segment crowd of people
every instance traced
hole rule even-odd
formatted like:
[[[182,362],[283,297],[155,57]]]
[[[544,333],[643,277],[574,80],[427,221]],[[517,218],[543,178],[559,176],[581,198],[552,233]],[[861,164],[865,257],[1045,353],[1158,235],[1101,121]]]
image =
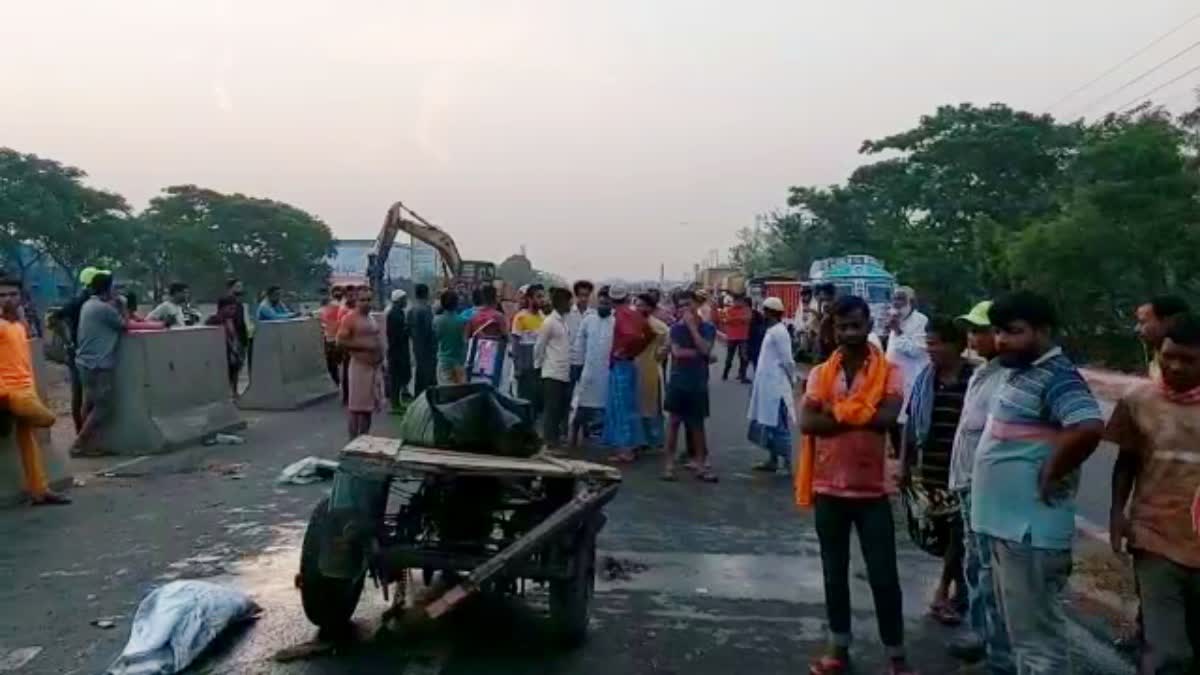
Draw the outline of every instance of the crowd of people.
[[[865,301],[824,286],[805,290],[794,314],[776,297],[715,303],[702,291],[681,288],[668,293],[577,281],[572,288],[523,286],[516,311],[505,312],[492,285],[464,293],[447,289],[433,303],[428,285],[393,292],[380,322],[373,314],[368,288],[333,288],[320,310],[329,376],[341,386],[351,438],[368,432],[384,401],[399,410],[430,387],[484,380],[530,403],[548,449],[566,451],[591,443],[608,449],[612,463],[636,463],[648,449],[662,449],[661,479],[676,480],[680,461],[700,481],[717,482],[706,439],[710,375],[724,341],[723,377],[751,384],[746,437],[767,454],[755,470],[792,474],[798,506],[812,509],[821,555],[830,645],[809,667],[814,675],[848,673],[852,630],[849,574],[851,531],[857,532],[891,673],[913,673],[904,648],[904,627],[891,496],[899,489],[913,543],[944,561],[929,607],[931,618],[962,629],[946,647],[964,661],[984,660],[990,673],[1063,673],[1071,670],[1063,599],[1071,571],[1080,467],[1105,438],[1120,448],[1112,476],[1111,545],[1115,554],[1131,554],[1141,603],[1137,630],[1144,673],[1192,672],[1200,643],[1200,544],[1193,515],[1200,475],[1200,323],[1180,298],[1159,297],[1136,308],[1137,330],[1147,349],[1149,377],[1123,394],[1107,422],[1086,380],[1059,344],[1056,314],[1049,300],[1024,290],[979,303],[956,317],[924,315],[911,288],[897,288],[880,336]],[[121,336],[130,330],[167,330],[201,323],[185,284],[172,284],[163,303],[141,317],[135,295],[115,293],[112,273],[88,267],[79,277],[85,291],[51,317],[50,325],[64,332],[71,374],[75,454],[103,453],[101,429],[114,416],[114,369]],[[20,284],[0,278],[0,394],[21,451],[26,491],[34,505],[70,502],[48,486],[35,432],[55,422],[35,387]],[[231,388],[251,353],[254,323],[293,318],[276,288],[267,289],[251,320],[240,281],[231,280],[206,325],[224,328]],[[890,475],[889,456],[899,465],[898,476]]]

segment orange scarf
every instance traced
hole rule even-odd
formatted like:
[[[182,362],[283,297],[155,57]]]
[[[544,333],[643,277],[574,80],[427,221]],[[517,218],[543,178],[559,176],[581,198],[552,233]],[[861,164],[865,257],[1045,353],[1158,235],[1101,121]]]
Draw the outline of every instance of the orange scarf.
[[[835,400],[837,378],[843,377],[842,350],[838,350],[819,368],[812,398],[831,409],[833,416],[837,421],[853,425],[863,425],[870,421],[876,413],[886,391],[888,376],[887,362],[880,350],[873,345],[868,345],[869,351],[864,373],[864,384],[856,391],[852,389],[842,401]],[[811,507],[813,503],[813,479],[815,470],[816,440],[812,435],[798,435],[800,445],[798,466],[794,476],[795,500],[798,507]]]

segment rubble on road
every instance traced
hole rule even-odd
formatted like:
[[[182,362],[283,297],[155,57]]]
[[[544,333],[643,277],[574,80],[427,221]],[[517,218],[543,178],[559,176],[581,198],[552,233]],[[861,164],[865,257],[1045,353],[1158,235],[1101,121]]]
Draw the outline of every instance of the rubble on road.
[[[277,480],[277,484],[304,485],[332,479],[338,467],[338,462],[310,456],[295,462],[283,469]]]

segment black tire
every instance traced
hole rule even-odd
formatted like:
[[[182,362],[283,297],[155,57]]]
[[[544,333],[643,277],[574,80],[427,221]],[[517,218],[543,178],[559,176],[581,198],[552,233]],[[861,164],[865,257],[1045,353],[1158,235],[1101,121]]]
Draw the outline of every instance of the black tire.
[[[319,563],[322,540],[326,529],[332,526],[327,496],[315,506],[303,539],[300,563],[300,587],[303,609],[310,622],[323,629],[338,629],[348,625],[359,601],[365,580],[365,570],[354,578],[345,579],[325,576],[320,570]]]
[[[557,638],[570,647],[581,645],[585,641],[590,619],[591,602],[595,592],[595,545],[598,526],[592,521],[585,524],[579,536],[574,553],[575,559],[574,574],[568,579],[552,580],[549,585],[549,596],[550,618]]]

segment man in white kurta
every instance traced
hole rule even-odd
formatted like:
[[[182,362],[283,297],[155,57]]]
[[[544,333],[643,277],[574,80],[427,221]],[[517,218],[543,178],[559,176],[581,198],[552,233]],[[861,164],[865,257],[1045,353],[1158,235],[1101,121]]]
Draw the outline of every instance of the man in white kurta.
[[[906,413],[913,386],[917,377],[929,362],[926,344],[927,317],[915,309],[916,295],[912,287],[902,286],[895,289],[889,314],[889,335],[886,352],[887,360],[897,366],[902,376],[904,397],[898,424],[890,434],[894,451],[899,453],[899,442],[902,437],[900,429],[907,421]]]
[[[586,314],[574,339],[573,351],[583,355],[583,367],[575,387],[573,400],[574,414],[571,425],[570,444],[577,448],[580,435],[598,421],[602,421],[608,392],[609,370],[615,320],[612,314],[611,300],[603,294],[599,299],[596,311]]]
[[[793,393],[795,370],[791,338],[783,321],[784,306],[780,298],[770,297],[763,302],[762,308],[768,325],[756,366],[750,402],[747,415],[750,423],[749,440],[770,452],[768,460],[754,469],[772,472],[778,469],[780,461],[790,471],[792,442],[791,430],[795,428],[797,418]]]

